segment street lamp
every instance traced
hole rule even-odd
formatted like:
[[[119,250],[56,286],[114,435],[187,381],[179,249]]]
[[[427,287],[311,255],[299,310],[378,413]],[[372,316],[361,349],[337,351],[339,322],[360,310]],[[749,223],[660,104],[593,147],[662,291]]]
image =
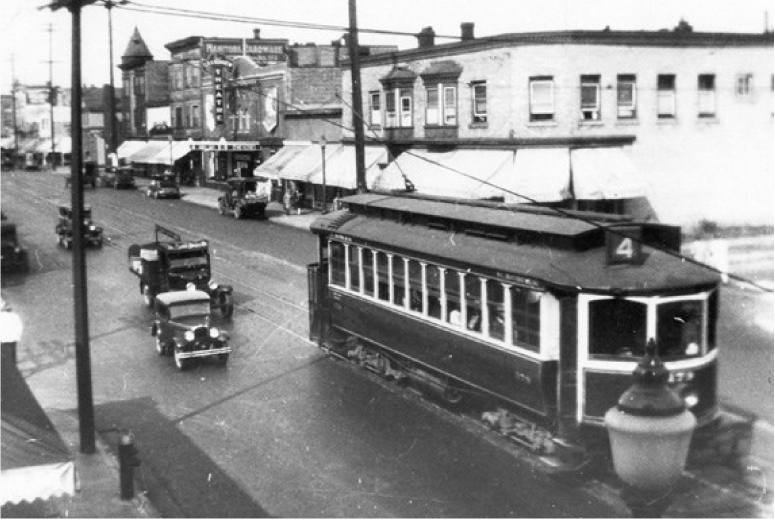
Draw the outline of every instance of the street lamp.
[[[321,145],[322,159],[322,183],[323,199],[322,214],[327,214],[326,180],[326,153],[325,155],[326,140],[325,135],[322,135],[320,141]]]
[[[696,423],[694,415],[686,409],[686,405],[682,398],[668,386],[669,372],[656,354],[656,344],[652,338],[646,348],[646,353],[633,373],[634,384],[620,397],[617,405],[605,414],[605,424],[608,431],[615,470],[620,479],[627,485],[622,496],[635,517],[657,517],[666,509],[671,488],[682,474],[689,450],[692,433]]]

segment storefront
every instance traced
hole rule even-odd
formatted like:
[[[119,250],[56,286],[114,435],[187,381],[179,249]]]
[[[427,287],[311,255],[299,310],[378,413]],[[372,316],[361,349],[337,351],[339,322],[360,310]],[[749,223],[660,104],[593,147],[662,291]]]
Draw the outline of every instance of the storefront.
[[[231,177],[251,177],[255,168],[260,162],[261,144],[257,141],[228,141],[221,139],[217,141],[190,141],[191,150],[200,157],[201,170],[198,174],[201,185],[210,182],[222,182]]]

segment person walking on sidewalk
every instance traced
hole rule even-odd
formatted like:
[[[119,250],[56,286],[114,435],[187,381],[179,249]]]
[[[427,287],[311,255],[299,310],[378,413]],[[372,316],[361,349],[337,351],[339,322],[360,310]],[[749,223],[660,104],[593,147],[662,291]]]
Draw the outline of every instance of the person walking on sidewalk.
[[[291,187],[287,186],[284,193],[283,198],[283,203],[284,211],[286,215],[290,215],[291,210],[294,202],[293,191]]]

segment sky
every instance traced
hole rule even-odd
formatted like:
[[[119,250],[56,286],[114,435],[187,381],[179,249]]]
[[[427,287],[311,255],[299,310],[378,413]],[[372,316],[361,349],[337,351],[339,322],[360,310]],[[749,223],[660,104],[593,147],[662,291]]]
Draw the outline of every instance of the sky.
[[[683,18],[699,32],[725,32],[758,33],[773,25],[775,0],[387,0],[357,0],[357,16],[359,28],[415,33],[428,26],[434,27],[438,43],[449,42],[438,35],[459,35],[461,22],[474,22],[476,37],[517,32],[572,30],[600,30],[608,26],[613,30],[647,30],[672,29]],[[348,0],[132,0],[124,6],[112,9],[114,65],[118,64],[136,27],[156,60],[170,59],[164,44],[190,36],[252,37],[254,28],[260,28],[263,38],[286,38],[291,43],[327,43],[340,38],[349,23]],[[24,84],[46,84],[51,73],[55,85],[69,87],[71,83],[71,15],[65,8],[54,12],[45,7],[49,0],[0,0],[0,93],[9,94],[13,77]],[[82,9],[82,84],[102,85],[109,82],[110,66],[108,11],[98,3]],[[313,30],[272,25],[153,14],[130,9],[147,9],[154,6],[273,20],[331,25],[336,30]],[[363,33],[358,36],[361,44],[393,44],[402,49],[416,47],[416,38],[409,36],[392,36]],[[115,84],[120,87],[120,70],[114,68]]]

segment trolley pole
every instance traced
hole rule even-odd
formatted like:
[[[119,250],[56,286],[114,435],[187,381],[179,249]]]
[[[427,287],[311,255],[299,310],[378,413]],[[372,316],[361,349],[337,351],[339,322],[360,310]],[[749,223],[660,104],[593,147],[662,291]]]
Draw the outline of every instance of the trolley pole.
[[[362,113],[362,98],[359,55],[359,48],[357,24],[356,0],[349,0],[349,51],[352,91],[352,103],[356,158],[356,184],[358,193],[367,193],[365,169],[364,133]]]
[[[81,7],[93,3],[97,0],[54,0],[47,6],[54,10],[66,7],[72,14],[72,73],[71,88],[72,92],[71,117],[72,139],[71,181],[71,194],[73,217],[73,269],[75,332],[76,378],[77,387],[80,443],[80,451],[85,454],[95,454],[95,427],[90,358],[87,294],[86,261],[83,223],[84,219],[82,126],[81,49]]]

